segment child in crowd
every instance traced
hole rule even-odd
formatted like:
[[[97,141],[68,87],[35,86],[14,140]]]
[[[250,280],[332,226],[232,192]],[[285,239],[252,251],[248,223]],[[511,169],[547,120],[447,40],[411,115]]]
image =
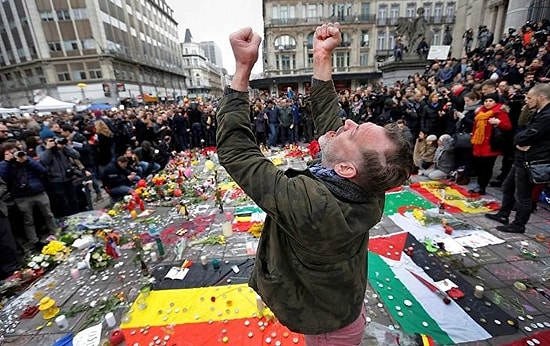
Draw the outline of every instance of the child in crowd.
[[[422,132],[420,132],[415,144],[414,148],[413,159],[415,165],[418,169],[418,175],[424,175],[425,171],[433,166],[436,147],[437,138],[434,134],[427,136]]]

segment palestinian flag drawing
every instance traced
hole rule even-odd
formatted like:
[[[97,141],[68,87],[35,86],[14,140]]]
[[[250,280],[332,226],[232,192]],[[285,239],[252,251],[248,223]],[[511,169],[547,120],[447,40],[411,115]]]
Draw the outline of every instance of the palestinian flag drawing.
[[[389,312],[405,333],[412,334],[423,334],[431,337],[436,342],[442,344],[453,344],[483,340],[498,336],[517,333],[517,321],[485,297],[477,299],[474,295],[474,287],[455,270],[447,266],[435,255],[426,250],[425,245],[408,232],[402,232],[374,238],[369,242],[368,275],[369,281]],[[447,305],[440,295],[435,293],[415,276],[419,276],[438,287],[442,292],[452,288],[454,283],[457,287],[452,292],[456,293],[457,288],[464,296],[458,299],[452,299]]]

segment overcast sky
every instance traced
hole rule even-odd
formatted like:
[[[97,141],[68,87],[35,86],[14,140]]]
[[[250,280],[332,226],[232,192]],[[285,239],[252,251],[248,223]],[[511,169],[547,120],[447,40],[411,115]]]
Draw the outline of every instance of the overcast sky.
[[[185,30],[189,28],[193,37],[194,42],[209,41],[214,41],[221,48],[223,64],[229,74],[233,74],[235,69],[233,56],[228,38],[231,33],[245,26],[249,26],[263,38],[262,0],[200,0],[194,1],[172,0],[166,0],[167,4],[174,10],[174,18],[178,23],[179,39],[183,42]],[[260,47],[260,56],[254,68],[253,73],[258,73],[262,71],[261,45]]]

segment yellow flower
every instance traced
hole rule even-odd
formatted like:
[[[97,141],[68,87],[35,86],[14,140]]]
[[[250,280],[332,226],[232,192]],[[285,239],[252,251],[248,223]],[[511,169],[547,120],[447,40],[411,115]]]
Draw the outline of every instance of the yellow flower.
[[[425,216],[423,211],[417,208],[415,209],[414,209],[412,213],[414,218],[418,221],[423,225],[425,225],[426,219],[425,221]]]
[[[112,217],[119,215],[117,214],[119,213],[115,210],[113,209],[111,209],[108,211],[108,215]]]
[[[261,235],[263,228],[263,223],[259,222],[257,222],[252,225],[248,231],[251,234],[256,238],[259,238]]]
[[[64,252],[66,248],[65,244],[61,242],[56,240],[51,240],[47,245],[43,247],[42,251],[42,254],[54,256],[59,252]]]

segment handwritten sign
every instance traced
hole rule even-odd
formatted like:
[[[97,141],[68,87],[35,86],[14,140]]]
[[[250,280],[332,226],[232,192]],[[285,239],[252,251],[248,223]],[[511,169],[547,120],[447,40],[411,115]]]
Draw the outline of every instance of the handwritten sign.
[[[86,329],[80,332],[74,337],[73,341],[73,345],[78,346],[99,346],[101,340],[102,324],[103,323],[99,323],[99,324]]]
[[[441,45],[441,46],[436,45],[432,45],[430,48],[427,59],[430,60],[446,60],[448,57],[450,46],[446,45],[445,46]]]

